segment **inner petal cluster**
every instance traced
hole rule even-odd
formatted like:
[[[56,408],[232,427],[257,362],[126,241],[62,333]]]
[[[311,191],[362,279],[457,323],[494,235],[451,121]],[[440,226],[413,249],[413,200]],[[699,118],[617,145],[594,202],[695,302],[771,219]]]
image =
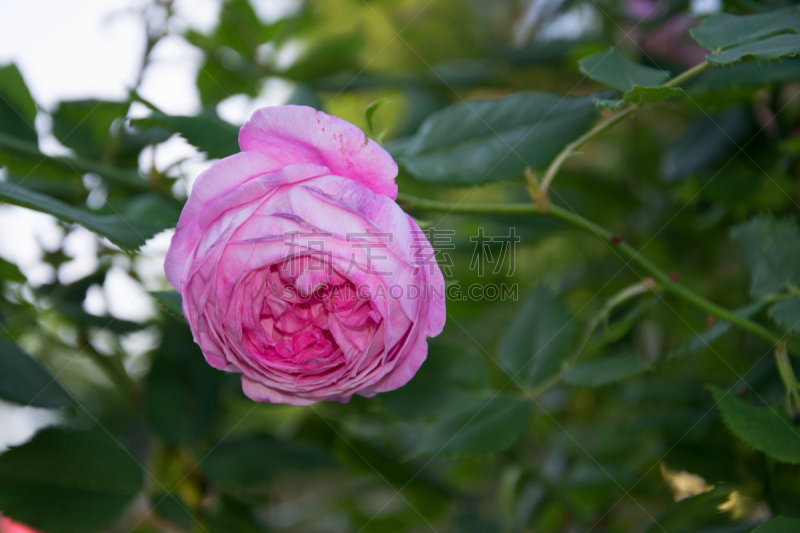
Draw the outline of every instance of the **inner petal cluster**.
[[[239,323],[242,343],[253,361],[270,373],[286,373],[311,385],[315,382],[321,383],[333,376],[343,373],[358,355],[369,347],[381,323],[380,314],[374,309],[369,299],[359,297],[356,286],[351,281],[335,271],[329,263],[312,255],[300,255],[250,272],[242,281],[239,289],[247,293],[251,306],[242,313]]]

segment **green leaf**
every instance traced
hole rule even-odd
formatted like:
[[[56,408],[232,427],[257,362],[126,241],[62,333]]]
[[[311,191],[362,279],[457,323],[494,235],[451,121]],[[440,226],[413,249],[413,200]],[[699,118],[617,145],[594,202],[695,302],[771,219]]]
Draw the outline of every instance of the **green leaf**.
[[[288,470],[315,470],[335,466],[336,462],[330,455],[318,448],[305,445],[286,443],[265,435],[254,435],[226,441],[211,451],[201,464],[203,470],[209,478],[224,485],[232,486],[255,486],[264,484],[277,475]]]
[[[21,74],[14,63],[0,67],[0,132],[33,143],[38,142],[38,135],[33,127],[37,111],[35,103],[27,87]]]
[[[22,283],[26,282],[26,278],[15,264],[0,258],[0,281],[8,281]]]
[[[713,116],[703,116],[690,123],[685,134],[675,142],[668,146],[661,162],[660,170],[663,181],[673,183],[681,180],[694,173],[700,172],[725,162],[737,151],[739,146],[749,140],[753,127],[753,123],[750,111],[741,107],[735,107]]]
[[[706,55],[707,60],[712,63],[720,65],[726,65],[751,57],[760,61],[767,61],[776,60],[782,57],[790,56],[794,56],[800,53],[800,35],[796,34],[785,34],[783,35],[777,35],[757,42],[740,45],[715,54],[710,54]]]
[[[72,403],[72,399],[68,393],[49,371],[41,364],[24,351],[15,343],[0,339],[0,398],[24,405],[49,408],[63,407]]]
[[[669,354],[669,358],[676,358],[685,357],[699,353],[707,349],[709,345],[731,329],[732,327],[731,323],[723,320],[717,320],[706,331],[691,335],[688,341],[682,346]],[[738,315],[744,317],[750,317],[764,307],[765,303],[762,301],[758,301],[733,311]]]
[[[756,62],[748,62],[738,63],[722,68],[713,69],[705,72],[691,84],[689,91],[693,95],[708,92],[725,90],[738,87],[759,87],[775,83],[793,80],[800,78],[800,58],[787,58],[782,61],[768,65]]]
[[[734,15],[726,13],[715,14],[704,18],[700,26],[690,31],[691,35],[699,44],[711,50],[724,49],[734,46],[761,40],[779,34],[800,32],[800,7],[791,7],[766,13],[751,15]]]
[[[800,432],[783,412],[772,408],[760,408],[747,404],[733,394],[713,385],[709,387],[717,403],[725,423],[733,434],[749,446],[766,454],[776,460],[785,463],[800,464]]]
[[[375,138],[375,135],[373,123],[373,118],[376,111],[383,106],[393,101],[393,100],[389,98],[385,98],[376,101],[367,106],[365,113],[366,121],[367,121],[369,137]]]
[[[636,104],[653,103],[677,95],[683,94],[683,89],[675,87],[644,87],[636,85],[633,89],[623,94],[623,100],[629,103]]]
[[[577,326],[556,295],[544,287],[540,287],[525,301],[508,331],[502,339],[499,347],[498,362],[505,371],[524,387],[531,388],[542,383],[560,371],[563,361],[568,357],[576,336]]]
[[[800,530],[800,519],[796,518],[782,517],[776,517],[767,520],[754,530],[752,533],[795,533]]]
[[[150,497],[150,503],[154,513],[159,517],[169,521],[177,525],[186,531],[190,531],[195,523],[195,519],[184,502],[177,495],[161,493],[162,494],[155,494]]]
[[[573,97],[537,92],[521,92],[502,98],[461,102],[429,115],[405,148],[400,160],[412,175],[420,180],[465,185],[475,184],[487,180],[498,180],[521,176],[526,167],[537,168],[544,166],[566,145],[591,127],[598,115],[594,101],[597,96]]]
[[[440,419],[425,432],[415,452],[419,454],[440,454],[445,456],[478,455],[492,454],[509,448],[525,430],[533,414],[533,406],[527,398],[502,394],[491,396],[476,396],[463,404],[462,408]]]
[[[589,77],[606,85],[624,92],[633,91],[636,87],[643,88],[657,87],[663,85],[670,77],[670,72],[641,65],[637,63],[620,53],[615,47],[581,59],[579,63],[580,70]]]
[[[392,415],[403,418],[414,419],[429,417],[448,412],[461,406],[465,400],[471,396],[473,391],[486,390],[490,385],[489,373],[483,360],[473,348],[457,344],[447,343],[433,339],[429,343],[428,357],[412,380],[401,388],[379,395],[380,402]]]
[[[104,237],[124,249],[133,250],[144,244],[147,239],[166,228],[149,220],[125,217],[117,214],[107,215],[99,215],[86,210],[70,206],[54,198],[28,190],[15,184],[0,181],[0,201],[50,214],[66,222],[78,224]]]
[[[131,120],[132,125],[143,128],[158,126],[166,128],[173,133],[181,134],[189,143],[205,153],[211,158],[222,158],[239,152],[238,137],[239,128],[222,120],[214,112],[205,112],[195,116],[173,116],[154,111],[148,118]]]
[[[119,515],[142,487],[142,470],[132,456],[105,431],[98,428],[86,432],[60,428],[48,428],[36,434],[29,443],[12,448],[0,456],[0,507],[7,516],[36,528],[52,533],[81,533],[98,530],[107,526]]]
[[[566,369],[564,376],[564,381],[571,385],[587,387],[595,387],[629,378],[650,370],[650,366],[631,353],[617,356],[608,357],[577,364]]]
[[[63,145],[72,149],[80,156],[96,160],[101,159],[103,155],[113,153],[116,148],[114,144],[116,140],[111,134],[111,128],[115,121],[120,120],[127,114],[129,103],[125,102],[117,102],[89,99],[61,102],[53,114],[53,134]]]
[[[617,110],[623,106],[626,102],[621,99],[615,99],[595,98],[594,102],[598,109],[608,109],[613,111]]]
[[[790,218],[779,220],[769,216],[761,215],[732,229],[731,235],[742,251],[751,273],[752,283],[750,293],[753,297],[760,298],[795,285],[800,281],[800,235],[796,222]]]
[[[174,446],[186,446],[196,443],[207,433],[219,410],[218,393],[224,375],[208,365],[200,349],[194,342],[188,327],[175,319],[167,319],[162,329],[162,343],[154,357],[151,369],[145,380],[143,399],[145,416],[149,427],[166,442]]]
[[[158,303],[172,315],[178,318],[183,318],[182,305],[182,296],[176,291],[148,291],[149,294],[155,298]]]
[[[775,303],[770,309],[769,313],[771,318],[788,332],[800,332],[800,296],[795,295]]]

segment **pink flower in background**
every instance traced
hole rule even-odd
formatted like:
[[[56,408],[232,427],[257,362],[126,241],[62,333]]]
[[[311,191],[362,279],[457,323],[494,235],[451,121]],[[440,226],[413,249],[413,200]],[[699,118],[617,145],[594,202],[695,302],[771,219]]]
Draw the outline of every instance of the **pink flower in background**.
[[[0,516],[0,533],[41,533],[41,532],[14,521],[9,518]]]
[[[395,204],[397,167],[390,155],[358,128],[338,118],[301,105],[259,109],[240,131],[239,142],[243,152],[218,161],[197,178],[181,216],[164,265],[168,281],[183,296],[183,312],[210,366],[241,374],[244,393],[254,400],[305,405],[324,400],[346,401],[355,393],[366,396],[398,388],[408,382],[427,357],[426,338],[440,333],[445,323],[444,281],[429,243],[415,222]]]

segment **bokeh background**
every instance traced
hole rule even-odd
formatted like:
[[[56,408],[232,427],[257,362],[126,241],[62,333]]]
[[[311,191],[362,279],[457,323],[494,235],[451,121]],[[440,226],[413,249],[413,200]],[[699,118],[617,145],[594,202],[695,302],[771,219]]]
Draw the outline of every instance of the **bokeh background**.
[[[162,262],[177,215],[196,178],[214,159],[235,151],[235,131],[257,108],[290,103],[314,106],[369,130],[365,109],[380,98],[392,99],[374,113],[374,129],[398,156],[429,115],[454,104],[530,91],[609,97],[608,89],[578,70],[579,59],[613,46],[641,64],[679,73],[701,62],[706,52],[687,33],[703,16],[722,11],[746,14],[786,7],[791,2],[634,0],[174,0],[4,0],[0,5],[0,92],[13,103],[29,101],[19,90],[20,78],[30,92],[34,130],[1,113],[0,133],[31,142],[43,155],[74,157],[137,175],[148,191],[126,188],[98,171],[40,163],[0,142],[3,179],[96,214],[120,214],[158,225],[138,251],[125,251],[87,229],[26,208],[0,204],[0,319],[3,350],[26,350],[70,392],[65,400],[52,390],[27,406],[0,400],[0,451],[43,435],[39,454],[59,457],[72,447],[46,427],[77,427],[99,442],[77,444],[106,458],[99,471],[134,469],[128,479],[107,479],[110,495],[83,501],[77,492],[105,492],[78,467],[67,495],[49,486],[31,491],[16,518],[34,517],[46,531],[302,531],[607,532],[745,532],[772,515],[800,516],[800,460],[778,461],[738,441],[724,425],[706,384],[715,384],[760,407],[782,405],[784,389],[767,342],[719,323],[682,300],[640,289],[645,273],[633,268],[601,238],[545,217],[476,216],[410,210],[426,226],[445,231],[448,241],[434,242],[449,265],[448,284],[517,286],[518,299],[450,301],[447,330],[431,344],[430,359],[408,387],[370,399],[308,407],[254,404],[241,394],[237,378],[207,368],[185,325],[149,293],[168,290]],[[698,293],[731,309],[754,303],[747,260],[730,233],[757,215],[785,225],[774,246],[791,248],[797,237],[800,61],[788,58],[767,67],[752,62],[707,71],[686,86],[687,95],[652,104],[585,146],[566,165],[553,186],[553,201],[602,224]],[[590,373],[520,391],[507,374],[512,352],[531,348],[570,353],[588,330],[588,358],[622,360],[621,372],[593,380]],[[515,203],[529,198],[523,175],[504,181],[461,184],[415,176],[401,165],[400,191],[453,202]],[[477,235],[507,236],[512,228],[521,238],[512,255],[499,239],[487,248],[506,267],[480,275],[474,267]],[[742,311],[777,330],[764,304]],[[800,255],[785,259],[794,273]],[[163,115],[198,119],[176,123]],[[0,476],[19,476],[1,464]],[[632,285],[635,293],[612,300]]]

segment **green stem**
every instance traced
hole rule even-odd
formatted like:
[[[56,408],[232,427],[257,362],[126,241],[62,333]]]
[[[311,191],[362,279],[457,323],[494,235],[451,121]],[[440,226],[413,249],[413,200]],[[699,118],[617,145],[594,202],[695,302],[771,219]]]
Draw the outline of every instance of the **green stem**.
[[[615,112],[589,130],[577,139],[573,141],[563,148],[547,168],[540,187],[543,194],[545,194],[564,162],[579,148],[588,141],[597,135],[607,130],[628,116],[636,112],[640,107],[636,105],[631,105]],[[711,65],[705,60],[703,63],[698,64],[666,82],[664,87],[673,87],[678,85],[703,71]]]
[[[709,62],[705,61],[687,70],[665,83],[664,86],[669,87],[673,87],[679,85],[688,79],[700,73],[712,65]]]
[[[761,325],[745,317],[740,316],[731,311],[708,300],[675,281],[666,273],[628,244],[618,238],[606,229],[560,206],[550,205],[546,211],[534,204],[463,204],[424,199],[402,194],[398,194],[398,202],[406,208],[465,214],[496,215],[530,215],[547,216],[561,221],[580,229],[589,231],[617,248],[622,255],[648,272],[664,290],[680,298],[719,319],[725,320],[737,327],[763,338],[774,346],[780,341],[779,337]]]
[[[141,179],[137,171],[128,171],[111,167],[86,160],[68,157],[46,155],[41,152],[36,144],[21,140],[5,134],[0,133],[0,148],[48,162],[63,168],[81,173],[94,173],[110,181],[123,186],[130,190],[144,191],[149,189],[147,181]]]
[[[634,105],[617,111],[596,125],[591,129],[572,142],[565,146],[548,167],[542,180],[541,187],[542,193],[546,193],[548,188],[563,164],[578,148],[600,133],[606,131],[619,122],[636,111],[639,107]]]
[[[786,390],[786,406],[789,416],[795,415],[796,410],[800,410],[800,386],[795,375],[790,361],[785,343],[781,342],[776,344],[775,355],[776,365],[783,383]]]

